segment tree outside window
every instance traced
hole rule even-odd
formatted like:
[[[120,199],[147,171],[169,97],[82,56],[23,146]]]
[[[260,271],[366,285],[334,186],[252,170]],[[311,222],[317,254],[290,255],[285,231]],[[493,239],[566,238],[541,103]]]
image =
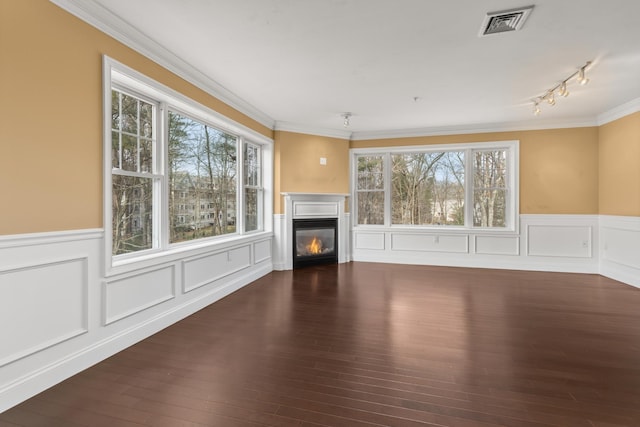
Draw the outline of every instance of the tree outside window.
[[[237,137],[224,132],[181,114],[169,111],[169,203],[170,243],[174,243],[236,232],[236,205]],[[192,219],[186,223],[181,223],[179,218],[191,214]],[[179,194],[189,208],[184,210]]]
[[[397,226],[440,226],[477,229],[512,230],[517,226],[517,160],[518,144],[516,140],[499,143],[460,144],[455,146],[431,146],[395,149],[373,149],[369,152],[365,149],[354,150],[354,172],[356,225]]]

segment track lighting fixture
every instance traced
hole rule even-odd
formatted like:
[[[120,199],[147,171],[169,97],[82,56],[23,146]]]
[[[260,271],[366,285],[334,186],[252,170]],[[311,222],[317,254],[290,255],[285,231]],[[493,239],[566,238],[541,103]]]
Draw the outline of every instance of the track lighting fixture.
[[[567,97],[569,94],[569,92],[567,88],[566,81],[563,81],[560,86],[558,90],[558,95],[562,96],[563,97]]]
[[[554,93],[555,92],[551,91],[545,96],[548,103],[549,104],[553,106],[556,104]]]
[[[586,65],[580,69],[578,73],[577,82],[581,85],[586,85],[589,81],[589,80],[585,75],[585,71]],[[588,62],[587,65],[589,64]]]
[[[539,102],[534,102],[534,107],[533,112],[536,116],[540,114],[541,110],[539,106]]]
[[[342,114],[341,117],[343,117],[343,126],[345,127],[349,127],[350,123],[350,118],[352,115],[352,113],[348,112],[346,112]]]
[[[578,84],[583,85],[587,84],[589,80],[586,76],[586,69],[591,65],[592,61],[588,61],[575,72],[555,86],[550,89],[543,95],[537,97],[532,100],[534,108],[533,109],[533,113],[537,116],[541,113],[540,104],[541,102],[545,101],[552,106],[556,104],[555,94],[556,94],[562,97],[569,97],[569,90],[567,89],[567,85],[574,77]]]

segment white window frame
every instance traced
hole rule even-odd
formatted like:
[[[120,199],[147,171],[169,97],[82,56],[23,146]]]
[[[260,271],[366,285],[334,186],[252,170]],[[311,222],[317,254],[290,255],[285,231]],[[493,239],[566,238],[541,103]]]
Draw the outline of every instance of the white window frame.
[[[271,234],[272,230],[271,222],[264,217],[273,213],[272,195],[273,191],[273,140],[243,125],[236,122],[160,83],[107,56],[103,56],[103,185],[104,203],[103,207],[105,274],[114,273],[116,268],[165,256],[241,239],[249,235]],[[185,242],[169,243],[168,192],[167,166],[168,138],[168,110],[180,113],[237,137],[236,146],[237,157],[236,210],[236,233],[198,239]],[[154,190],[154,221],[153,226],[154,248],[118,255],[112,255],[112,203],[111,127],[112,117],[111,95],[112,89],[122,90],[156,106],[156,141],[154,145],[156,170],[148,176],[160,176],[159,188]],[[259,146],[261,155],[262,209],[262,215],[259,219],[259,230],[244,233],[244,149],[244,142]]]
[[[450,144],[426,145],[350,149],[350,160],[351,209],[354,229],[410,228],[414,230],[465,231],[463,232],[510,234],[519,233],[519,141],[514,140],[507,141],[481,142]],[[441,152],[444,151],[465,151],[465,180],[464,184],[465,196],[465,226],[443,225],[418,225],[392,224],[391,203],[391,155],[398,154],[428,152]],[[505,220],[505,227],[487,227],[473,226],[473,151],[506,150],[507,154],[507,190]],[[358,224],[357,181],[357,157],[366,155],[377,156],[383,156],[385,202],[384,207],[384,224],[380,225],[370,224]]]

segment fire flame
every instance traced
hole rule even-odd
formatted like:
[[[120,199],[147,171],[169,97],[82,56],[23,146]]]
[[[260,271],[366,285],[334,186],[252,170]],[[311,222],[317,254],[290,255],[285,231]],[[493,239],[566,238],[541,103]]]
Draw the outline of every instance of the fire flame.
[[[306,245],[306,248],[309,254],[320,254],[322,251],[322,243],[318,238],[314,237],[310,244]]]

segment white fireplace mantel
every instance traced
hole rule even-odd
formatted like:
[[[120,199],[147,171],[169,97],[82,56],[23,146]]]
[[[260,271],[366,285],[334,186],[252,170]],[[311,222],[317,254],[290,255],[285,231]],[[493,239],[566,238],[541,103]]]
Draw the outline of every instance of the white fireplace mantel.
[[[280,240],[282,258],[284,262],[283,266],[285,270],[289,270],[293,268],[293,219],[328,218],[336,218],[338,230],[338,263],[343,263],[347,261],[348,243],[348,237],[349,231],[345,213],[345,201],[349,194],[337,193],[309,193],[283,192],[284,200],[284,223],[282,229],[282,235]]]

